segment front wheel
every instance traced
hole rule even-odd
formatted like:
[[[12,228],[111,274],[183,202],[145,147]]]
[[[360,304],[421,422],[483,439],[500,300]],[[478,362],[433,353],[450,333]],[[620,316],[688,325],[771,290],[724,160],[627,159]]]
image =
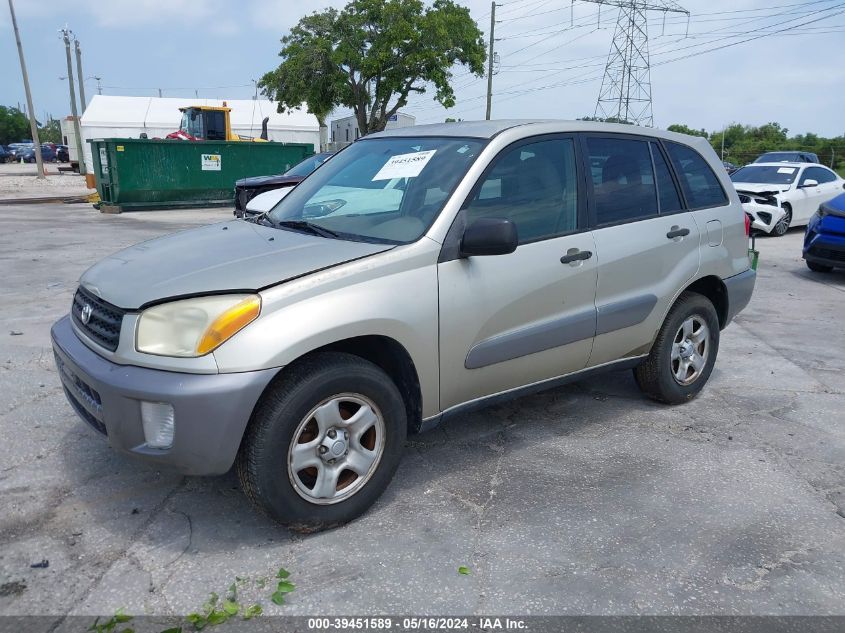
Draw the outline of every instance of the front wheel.
[[[785,235],[790,227],[792,218],[792,212],[791,207],[787,204],[783,204],[782,207],[784,214],[772,229],[772,234],[778,237]]]
[[[386,489],[399,463],[407,431],[406,410],[400,393],[390,377],[376,365],[359,357],[343,353],[318,353],[286,368],[286,374],[265,395],[257,406],[241,447],[237,463],[237,472],[246,495],[259,509],[280,523],[301,531],[317,531],[345,523],[364,513]]]
[[[641,390],[649,397],[668,404],[679,404],[694,398],[707,382],[712,371],[718,351],[719,341],[719,321],[713,304],[705,296],[692,292],[684,292],[670,310],[657,336],[651,351],[646,360],[634,370],[635,378]]]

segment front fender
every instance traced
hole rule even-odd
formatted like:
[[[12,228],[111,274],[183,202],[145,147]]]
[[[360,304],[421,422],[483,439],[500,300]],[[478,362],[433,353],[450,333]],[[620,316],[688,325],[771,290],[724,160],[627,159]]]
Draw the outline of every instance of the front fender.
[[[436,263],[440,245],[424,238],[419,242],[349,263],[262,291],[262,315],[213,353],[221,373],[240,372],[286,366],[307,353],[350,338],[375,335],[391,338],[404,347],[417,369],[423,401],[423,416],[435,414],[439,401],[438,342],[438,293]]]

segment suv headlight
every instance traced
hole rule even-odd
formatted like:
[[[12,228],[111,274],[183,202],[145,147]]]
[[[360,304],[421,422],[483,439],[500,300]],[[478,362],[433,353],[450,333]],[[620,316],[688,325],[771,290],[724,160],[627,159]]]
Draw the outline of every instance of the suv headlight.
[[[259,295],[220,295],[175,301],[152,307],[141,313],[136,330],[136,349],[140,352],[157,355],[183,357],[195,357],[202,356],[214,350],[258,317],[261,309],[261,300]]]

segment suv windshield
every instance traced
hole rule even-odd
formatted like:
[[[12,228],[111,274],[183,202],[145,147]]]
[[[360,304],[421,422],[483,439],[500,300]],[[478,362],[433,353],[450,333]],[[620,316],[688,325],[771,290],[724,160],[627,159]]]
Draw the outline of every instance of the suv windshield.
[[[798,167],[782,166],[770,166],[750,165],[740,169],[730,175],[731,180],[736,183],[750,183],[789,185],[793,182],[798,172]]]
[[[420,238],[431,225],[454,188],[478,155],[484,144],[479,139],[425,137],[397,138],[390,137],[360,140],[335,156],[282,199],[267,216],[274,225],[302,229],[304,224],[345,239],[394,243],[410,243]]]

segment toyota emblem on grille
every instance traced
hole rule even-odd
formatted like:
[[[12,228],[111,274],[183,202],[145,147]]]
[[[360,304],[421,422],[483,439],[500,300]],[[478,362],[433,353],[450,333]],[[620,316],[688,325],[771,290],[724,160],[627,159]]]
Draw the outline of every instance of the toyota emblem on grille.
[[[92,309],[91,305],[86,303],[83,307],[81,313],[81,320],[83,324],[88,324],[90,320],[92,313]]]

